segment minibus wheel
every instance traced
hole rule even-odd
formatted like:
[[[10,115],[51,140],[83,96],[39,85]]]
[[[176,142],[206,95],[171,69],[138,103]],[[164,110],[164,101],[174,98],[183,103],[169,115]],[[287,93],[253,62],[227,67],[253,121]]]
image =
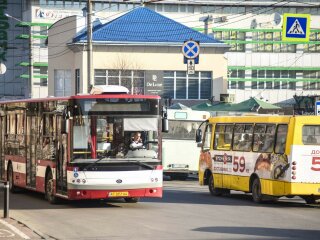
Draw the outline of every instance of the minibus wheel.
[[[307,204],[315,204],[316,202],[316,201],[315,197],[311,196],[305,196],[303,197],[302,197],[305,201]]]
[[[209,190],[211,194],[211,195],[216,196],[221,196],[222,194],[222,189],[218,188],[215,188],[214,185],[214,181],[212,173],[209,178],[208,185]]]
[[[261,203],[263,200],[263,196],[261,192],[261,186],[259,178],[255,178],[253,181],[251,189],[252,189],[252,195],[253,201],[257,203]]]

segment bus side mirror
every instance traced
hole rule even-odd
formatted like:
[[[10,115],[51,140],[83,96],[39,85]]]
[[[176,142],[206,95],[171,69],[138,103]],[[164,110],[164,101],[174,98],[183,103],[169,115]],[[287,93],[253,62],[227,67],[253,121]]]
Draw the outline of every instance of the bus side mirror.
[[[199,127],[196,131],[196,142],[199,143],[202,141],[202,131]]]
[[[162,132],[166,132],[165,133],[169,132],[169,125],[167,115],[167,109],[166,107],[162,107]]]
[[[166,118],[162,118],[162,132],[166,132],[165,133],[169,132],[169,126],[168,119]]]
[[[70,117],[70,110],[69,112],[68,107],[65,107],[62,114],[63,115],[63,119],[69,119]]]

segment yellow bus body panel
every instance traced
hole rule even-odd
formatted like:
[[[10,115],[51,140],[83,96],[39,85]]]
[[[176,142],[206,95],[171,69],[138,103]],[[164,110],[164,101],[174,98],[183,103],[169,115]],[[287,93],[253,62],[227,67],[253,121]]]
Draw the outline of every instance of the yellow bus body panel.
[[[249,116],[224,116],[212,117],[208,119],[209,124],[212,124],[211,145],[210,149],[212,158],[216,152],[221,155],[225,154],[235,156],[239,151],[228,150],[229,146],[226,146],[226,149],[222,148],[218,150],[213,150],[215,126],[219,123],[221,124],[250,123],[263,123],[284,124],[288,124],[288,130],[284,155],[287,157],[290,164],[288,170],[287,179],[267,179],[260,176],[261,190],[262,194],[274,196],[307,196],[309,195],[320,196],[320,182],[317,174],[313,173],[315,177],[310,179],[308,179],[294,180],[293,176],[295,175],[294,171],[298,171],[297,175],[300,179],[303,175],[309,174],[308,171],[312,165],[319,168],[318,160],[314,160],[316,163],[312,163],[311,159],[307,154],[320,152],[320,145],[309,146],[304,144],[302,139],[303,127],[305,125],[320,125],[320,116],[282,116],[274,115],[262,116],[253,115]],[[199,183],[202,185],[206,184],[205,179],[208,180],[208,175],[204,171],[209,171],[214,175],[214,187],[247,192],[250,192],[250,178],[254,172],[251,172],[246,176],[237,175],[237,172],[227,173],[215,172],[212,166],[206,165],[200,158],[199,167]],[[292,161],[298,170],[292,170]],[[303,168],[306,163],[310,165],[307,169]],[[200,165],[202,166],[202,170],[200,170]],[[320,154],[316,157],[320,158]],[[298,155],[296,154],[298,148]]]
[[[271,180],[267,179],[261,179],[261,190],[262,194],[268,195],[279,196],[302,195],[313,195],[320,196],[320,183],[311,184],[313,183],[292,183],[288,182]],[[220,174],[214,173],[214,183],[217,188],[222,188],[248,192],[250,191],[250,185],[249,187],[250,177],[245,177],[233,175]]]

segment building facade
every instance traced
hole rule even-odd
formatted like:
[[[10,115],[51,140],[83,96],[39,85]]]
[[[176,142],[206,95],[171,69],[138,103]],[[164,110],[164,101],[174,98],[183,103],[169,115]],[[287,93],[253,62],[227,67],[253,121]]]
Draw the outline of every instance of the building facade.
[[[208,34],[231,45],[229,51],[225,56],[228,61],[227,81],[229,97],[228,101],[240,102],[252,96],[283,105],[290,102],[294,96],[307,95],[320,95],[320,63],[319,59],[320,47],[320,2],[316,0],[282,1],[270,0],[266,1],[254,0],[250,1],[222,0],[178,1],[165,0],[147,4],[147,7],[189,27],[201,31],[205,31],[203,19],[207,17],[213,21],[207,22]],[[7,49],[7,73],[0,76],[0,84],[6,86],[3,94],[27,95],[26,88],[29,82],[32,86],[31,97],[42,97],[48,95],[48,76],[47,69],[48,55],[45,42],[49,25],[66,16],[77,15],[82,16],[82,10],[87,2],[83,0],[16,0],[10,1],[2,0],[2,6],[6,3],[6,9],[17,18],[24,21],[17,26],[13,19],[5,19],[9,24],[8,40],[22,45],[20,49]],[[306,13],[311,15],[311,33],[309,42],[301,44],[290,44],[281,40],[282,15],[286,13]],[[94,0],[93,5],[94,15],[102,20],[109,21],[140,5],[140,1],[104,1]],[[32,62],[28,56],[28,33],[31,29],[32,40]],[[189,95],[176,93],[172,95],[176,99],[188,99]],[[28,72],[31,68],[33,73],[31,79]],[[108,73],[100,72],[101,79]],[[54,56],[58,57],[62,52]],[[15,35],[20,36],[15,39]],[[220,67],[215,65],[215,69]]]
[[[49,80],[49,95],[60,96],[82,93],[87,93],[92,86],[107,85],[121,85],[127,87],[132,94],[156,94],[168,99],[177,99],[181,102],[191,101],[195,103],[209,99],[213,96],[218,98],[221,93],[226,93],[226,83],[227,62],[224,55],[227,49],[227,45],[208,36],[176,22],[145,7],[139,7],[107,23],[102,23],[97,19],[94,23],[92,38],[92,79],[88,82],[87,53],[87,33],[83,26],[83,18],[75,16],[69,17],[57,22],[49,28],[48,44],[49,54]],[[199,59],[199,64],[195,65],[196,71],[192,74],[187,74],[187,69],[181,49],[185,39],[197,39],[201,44]],[[219,63],[219,68],[215,68],[215,63]]]

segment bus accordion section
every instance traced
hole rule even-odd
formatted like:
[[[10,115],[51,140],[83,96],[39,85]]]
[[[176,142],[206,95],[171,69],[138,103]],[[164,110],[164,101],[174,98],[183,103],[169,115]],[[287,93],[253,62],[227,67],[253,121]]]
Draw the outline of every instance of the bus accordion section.
[[[10,191],[14,192],[21,188],[42,192],[51,203],[55,203],[59,197],[72,200],[91,199],[123,198],[127,202],[136,202],[142,197],[162,197],[163,177],[161,150],[161,130],[163,111],[160,105],[160,98],[156,96],[132,95],[124,93],[100,93],[96,95],[82,95],[69,97],[25,100],[21,101],[1,102],[0,107],[0,129],[1,179],[10,181]],[[139,134],[138,145],[131,144]]]
[[[230,193],[230,190],[235,190],[252,193],[252,197],[255,202],[262,202],[268,200],[275,200],[283,196],[290,197],[299,196],[309,203],[315,203],[320,197],[320,117],[314,116],[241,116],[233,117],[229,116],[211,117],[207,122],[203,134],[201,129],[197,129],[196,139],[201,147],[199,162],[199,185],[207,185],[211,194],[217,196]]]

